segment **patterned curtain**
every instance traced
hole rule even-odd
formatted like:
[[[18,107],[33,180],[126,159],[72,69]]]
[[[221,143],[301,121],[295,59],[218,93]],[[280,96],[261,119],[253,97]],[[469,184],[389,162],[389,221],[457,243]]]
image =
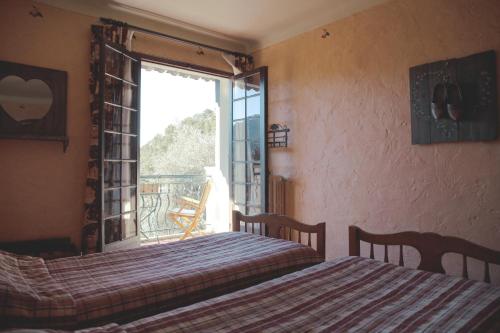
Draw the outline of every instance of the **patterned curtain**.
[[[100,165],[99,154],[100,148],[99,144],[100,120],[100,104],[99,95],[101,87],[99,86],[100,68],[100,64],[103,60],[105,63],[108,59],[100,59],[100,53],[101,41],[109,42],[120,45],[129,50],[132,38],[132,33],[128,30],[126,25],[119,26],[115,25],[93,25],[91,28],[91,48],[90,71],[90,80],[89,84],[90,92],[90,111],[91,123],[90,144],[84,210],[84,222],[82,230],[82,252],[85,254],[96,252],[100,250],[99,241],[100,226],[99,217],[100,209],[98,193],[99,185],[99,169]],[[234,67],[242,72],[248,71],[253,69],[253,61],[252,57],[237,56],[228,61]]]
[[[239,56],[235,57],[235,66],[243,72],[245,72],[253,70],[254,68],[253,58],[251,56],[249,57],[248,57]]]
[[[241,56],[236,56],[223,53],[221,55],[224,60],[232,67],[233,73],[235,76],[244,72],[250,71],[255,68],[254,67],[253,59],[251,56],[247,57]]]
[[[127,47],[131,39],[126,26],[113,26],[107,25],[103,26],[93,25],[91,28],[91,48],[90,71],[90,80],[89,84],[90,92],[90,111],[91,123],[90,144],[84,210],[84,224],[82,230],[82,251],[84,254],[97,252],[99,249],[99,234],[100,230],[99,215],[100,208],[99,207],[98,189],[99,183],[99,167],[100,165],[99,156],[100,146],[99,148],[100,104],[99,95],[100,91],[99,80],[100,74],[99,70],[101,61],[106,61],[106,59],[100,59],[100,53],[101,41],[107,41]]]

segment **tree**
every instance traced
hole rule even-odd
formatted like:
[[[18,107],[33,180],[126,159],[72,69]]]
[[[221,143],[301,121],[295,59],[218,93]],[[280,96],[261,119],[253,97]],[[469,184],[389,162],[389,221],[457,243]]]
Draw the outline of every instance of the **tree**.
[[[191,117],[187,117],[178,124],[167,126],[163,135],[158,135],[141,148],[140,163],[140,169],[141,175],[161,175],[184,174],[203,174],[205,166],[215,166],[215,149],[216,117],[215,112],[208,109]]]

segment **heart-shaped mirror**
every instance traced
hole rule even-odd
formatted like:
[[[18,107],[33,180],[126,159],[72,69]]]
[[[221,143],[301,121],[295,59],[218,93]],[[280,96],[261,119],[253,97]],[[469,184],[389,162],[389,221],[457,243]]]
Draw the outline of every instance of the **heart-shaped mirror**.
[[[38,79],[32,79],[27,81],[17,76],[11,75],[3,78],[0,82],[0,105],[7,114],[13,119],[18,122],[27,123],[42,119],[49,111],[53,102],[53,95],[51,90],[47,84],[43,81]]]

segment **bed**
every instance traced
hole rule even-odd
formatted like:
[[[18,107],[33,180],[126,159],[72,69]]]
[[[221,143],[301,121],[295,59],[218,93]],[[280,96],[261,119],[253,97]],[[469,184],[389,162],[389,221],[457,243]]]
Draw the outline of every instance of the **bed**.
[[[39,258],[16,255],[4,252],[0,253],[0,317],[1,327],[59,328],[72,329],[97,325],[110,322],[124,322],[150,315],[241,289],[324,261],[324,222],[314,226],[303,224],[283,216],[269,215],[247,217],[235,212],[233,223],[235,230],[240,231],[239,225],[244,225],[248,232],[232,232],[210,235],[183,241],[78,257],[71,257],[45,261]],[[290,234],[292,229],[304,235],[310,245],[316,245],[316,250],[299,242],[281,239],[287,229]]]
[[[350,256],[335,259],[241,290],[202,302],[121,325],[111,324],[91,329],[88,332],[185,332],[329,332],[333,331],[372,332],[412,332],[419,331],[460,332],[498,332],[500,328],[500,288],[487,283],[442,274],[441,258],[444,253],[454,252],[485,261],[485,268],[492,264],[500,264],[500,253],[457,238],[440,236],[436,234],[409,232],[386,235],[378,235],[367,233],[356,227],[350,227],[349,238]],[[370,253],[373,258],[373,245],[402,247],[409,245],[416,248],[421,254],[420,269],[405,268],[402,253],[398,265],[360,256],[360,241],[370,242]],[[485,269],[485,280],[489,280],[489,271]],[[386,249],[384,256],[384,261],[388,258]]]

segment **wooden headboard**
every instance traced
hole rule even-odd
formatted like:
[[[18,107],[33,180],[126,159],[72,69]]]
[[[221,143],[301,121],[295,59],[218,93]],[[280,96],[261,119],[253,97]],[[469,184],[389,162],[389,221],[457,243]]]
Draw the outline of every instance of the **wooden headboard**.
[[[325,222],[312,225],[305,224],[286,216],[273,214],[262,214],[251,216],[244,215],[237,211],[233,211],[232,226],[232,230],[237,232],[241,231],[242,224],[245,232],[293,241],[312,247],[312,235],[316,235],[316,250],[323,259],[325,258]]]
[[[404,267],[403,246],[410,246],[416,249],[420,253],[421,259],[418,269],[438,273],[445,273],[442,263],[442,258],[445,253],[454,253],[461,254],[463,259],[462,270],[462,276],[468,279],[467,256],[484,262],[484,282],[491,283],[489,264],[500,265],[500,251],[493,250],[456,237],[444,236],[434,233],[404,232],[389,234],[375,234],[369,233],[355,226],[349,226],[349,255],[354,256],[360,256],[360,242],[363,241],[370,244],[370,258],[374,260],[374,254],[373,245],[384,245],[384,262],[388,262],[388,246],[399,246],[399,265]]]

